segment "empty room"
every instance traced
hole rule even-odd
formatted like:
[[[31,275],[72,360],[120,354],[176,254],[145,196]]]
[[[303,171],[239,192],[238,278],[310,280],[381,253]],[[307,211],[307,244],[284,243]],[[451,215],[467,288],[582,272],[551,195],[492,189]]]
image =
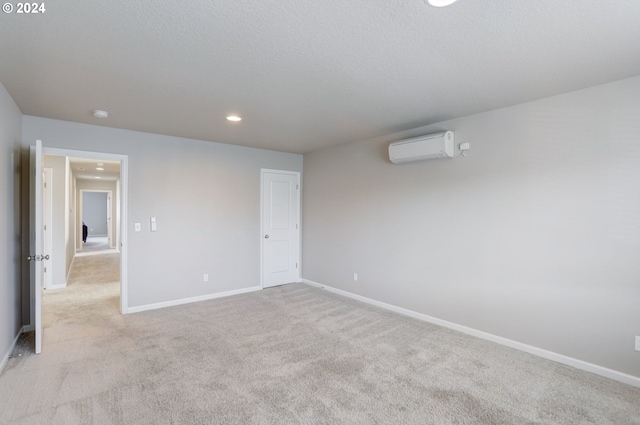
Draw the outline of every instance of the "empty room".
[[[640,2],[633,0],[259,0],[188,2],[169,0],[148,2],[59,0],[32,3],[4,2],[0,26],[0,424],[640,424]]]

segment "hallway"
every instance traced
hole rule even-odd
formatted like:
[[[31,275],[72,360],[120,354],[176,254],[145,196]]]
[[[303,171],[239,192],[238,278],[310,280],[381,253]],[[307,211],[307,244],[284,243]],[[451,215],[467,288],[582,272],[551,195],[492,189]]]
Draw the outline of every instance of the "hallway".
[[[64,329],[64,324],[73,323],[78,323],[77,316],[96,317],[119,315],[120,289],[120,253],[115,253],[84,256],[76,255],[69,277],[66,289],[49,291],[45,291],[43,295],[43,310],[44,346],[50,342],[51,330],[55,335],[62,331],[59,327]]]
[[[109,250],[108,241],[108,237],[104,236],[88,236],[86,243],[82,243],[80,254],[90,252],[97,252]]]

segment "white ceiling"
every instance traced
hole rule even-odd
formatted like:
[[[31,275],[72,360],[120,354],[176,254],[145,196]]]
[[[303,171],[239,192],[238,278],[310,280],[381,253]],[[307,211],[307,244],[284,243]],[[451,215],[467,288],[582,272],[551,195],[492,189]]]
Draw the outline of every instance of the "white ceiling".
[[[640,0],[461,0],[447,8],[431,8],[422,0],[240,0],[199,1],[59,0],[45,3],[47,12],[37,15],[0,14],[0,79],[24,114],[220,142],[302,153],[333,145],[385,135],[457,117],[583,88],[640,74]],[[98,108],[111,112],[107,120],[94,119],[90,110]],[[232,124],[224,119],[230,113],[240,114],[244,121]]]

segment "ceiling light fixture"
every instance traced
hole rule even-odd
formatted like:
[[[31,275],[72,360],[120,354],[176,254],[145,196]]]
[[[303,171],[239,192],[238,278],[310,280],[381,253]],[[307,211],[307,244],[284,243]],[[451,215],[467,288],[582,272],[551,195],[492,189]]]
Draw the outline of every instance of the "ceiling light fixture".
[[[94,176],[95,179],[101,179],[101,177],[99,176]]]
[[[231,115],[226,117],[226,119],[230,121],[237,122],[242,120],[242,118],[238,116],[234,115]]]
[[[443,7],[448,6],[454,3],[457,0],[427,0],[429,5],[436,7]]]
[[[95,110],[92,111],[93,116],[97,118],[106,118],[110,115],[109,114],[107,111],[95,109]]]
[[[104,168],[100,167],[96,167],[96,170],[100,171],[104,171]]]

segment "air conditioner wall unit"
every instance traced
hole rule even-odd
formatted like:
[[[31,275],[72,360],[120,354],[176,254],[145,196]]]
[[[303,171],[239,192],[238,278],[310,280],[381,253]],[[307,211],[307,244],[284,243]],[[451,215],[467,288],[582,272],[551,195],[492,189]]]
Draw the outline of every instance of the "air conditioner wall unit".
[[[414,161],[441,158],[454,158],[455,148],[454,131],[445,131],[442,132],[406,139],[394,142],[389,145],[389,158],[392,163],[397,164]]]

